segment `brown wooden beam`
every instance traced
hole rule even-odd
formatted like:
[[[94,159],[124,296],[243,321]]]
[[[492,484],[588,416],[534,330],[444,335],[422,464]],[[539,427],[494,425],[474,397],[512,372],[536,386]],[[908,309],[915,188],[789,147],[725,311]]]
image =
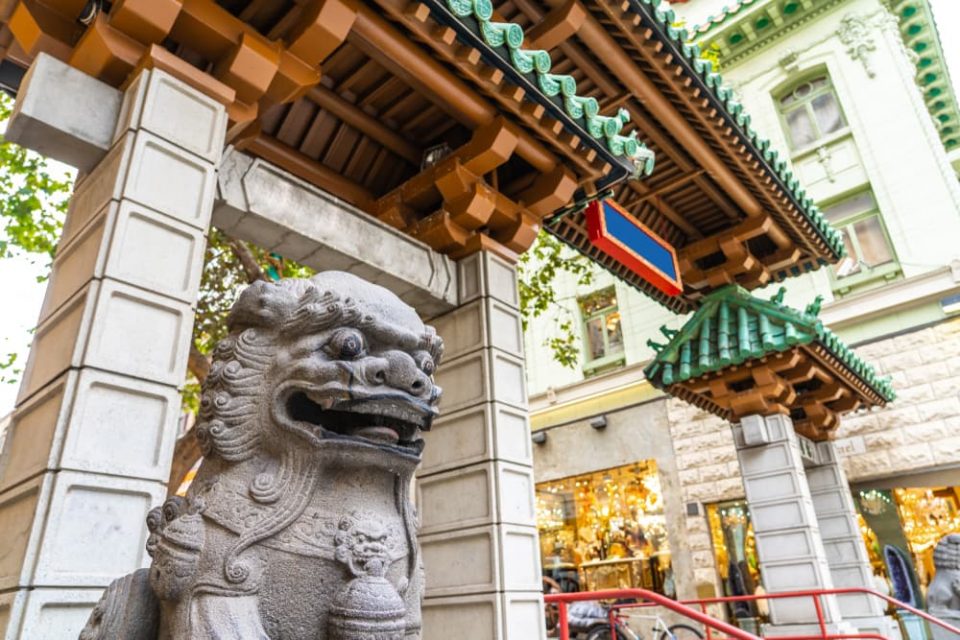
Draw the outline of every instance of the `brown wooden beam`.
[[[325,110],[331,113],[349,125],[355,128],[418,167],[422,159],[422,151],[414,144],[387,126],[380,120],[370,115],[335,92],[321,85],[317,85],[307,92],[307,97]]]
[[[702,233],[694,227],[685,219],[683,215],[676,211],[666,202],[659,198],[650,204],[689,238],[699,239],[703,237]],[[632,180],[627,183],[629,188],[640,195],[640,201],[636,204],[640,204],[650,196],[651,190],[644,184]]]
[[[464,82],[455,76],[436,59],[428,55],[407,36],[403,34],[372,10],[363,5],[359,11],[352,31],[348,39],[370,57],[375,59],[386,68],[423,94],[459,121],[473,128],[492,122],[500,112],[479,96]],[[559,160],[542,145],[523,131],[517,143],[517,153],[540,172],[550,172],[557,164]]]
[[[576,0],[566,0],[563,4],[553,10],[528,31],[525,39],[529,47],[535,49],[551,50],[567,39],[573,36],[583,23],[587,15],[584,7]]]
[[[259,134],[244,144],[242,148],[280,166],[301,178],[331,193],[364,211],[372,213],[374,209],[374,196],[363,187],[335,172],[309,157],[265,134]]]
[[[704,174],[706,172],[701,168],[677,177],[655,188],[650,190],[645,194],[641,195],[635,205],[671,192],[693,180],[697,177]]]
[[[604,26],[591,15],[584,22],[577,35],[609,67],[656,118],[671,131],[692,156],[697,158],[707,172],[749,216],[760,216],[766,212],[761,204],[694,128],[692,124],[681,114],[659,90],[652,80],[648,78]],[[606,1],[596,3],[615,23],[620,24],[619,16]],[[637,41],[631,30],[623,29],[624,34],[639,50],[644,43]]]

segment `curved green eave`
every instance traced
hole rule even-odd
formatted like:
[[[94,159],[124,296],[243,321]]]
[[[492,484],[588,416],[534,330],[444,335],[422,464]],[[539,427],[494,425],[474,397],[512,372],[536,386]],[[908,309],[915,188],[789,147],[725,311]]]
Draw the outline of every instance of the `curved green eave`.
[[[459,19],[471,17],[477,21],[480,35],[485,43],[493,49],[507,48],[510,64],[521,74],[535,74],[540,91],[545,95],[552,98],[562,95],[563,109],[572,119],[585,121],[588,133],[596,139],[604,141],[609,151],[616,156],[623,156],[634,161],[639,175],[650,175],[654,169],[655,155],[637,137],[636,131],[622,136],[622,131],[630,116],[624,108],[612,116],[599,115],[600,107],[596,98],[577,95],[576,80],[571,76],[551,73],[552,61],[548,51],[524,48],[524,30],[517,24],[492,21],[494,10],[491,0],[446,0],[447,8]]]

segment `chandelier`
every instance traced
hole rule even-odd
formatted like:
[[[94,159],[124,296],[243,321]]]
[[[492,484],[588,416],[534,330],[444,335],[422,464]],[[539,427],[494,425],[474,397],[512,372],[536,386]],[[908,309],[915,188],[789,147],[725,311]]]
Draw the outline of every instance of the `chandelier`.
[[[895,489],[894,491],[899,508],[904,533],[915,553],[920,553],[933,546],[946,534],[960,532],[960,518],[955,501],[950,498],[939,495],[932,489]]]

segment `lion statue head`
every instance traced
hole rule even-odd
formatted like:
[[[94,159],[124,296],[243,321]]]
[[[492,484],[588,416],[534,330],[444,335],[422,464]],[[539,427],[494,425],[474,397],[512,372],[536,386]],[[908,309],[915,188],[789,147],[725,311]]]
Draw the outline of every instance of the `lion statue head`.
[[[431,378],[443,352],[442,341],[431,327],[425,326],[413,309],[387,290],[345,272],[322,272],[310,278],[255,283],[243,291],[227,319],[231,334],[216,347],[209,376],[203,388],[197,433],[204,455],[235,462],[247,459],[259,449],[281,451],[295,438],[298,447],[374,450],[419,461],[423,447],[422,432],[430,429],[441,391]]]

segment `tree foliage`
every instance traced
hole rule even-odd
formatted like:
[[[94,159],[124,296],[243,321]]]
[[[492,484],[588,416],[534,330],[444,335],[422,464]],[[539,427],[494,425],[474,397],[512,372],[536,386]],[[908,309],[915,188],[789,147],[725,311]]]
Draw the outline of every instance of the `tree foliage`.
[[[529,251],[521,256],[518,267],[519,277],[520,311],[525,332],[530,321],[549,313],[553,314],[554,325],[552,334],[545,339],[544,345],[550,348],[554,359],[566,368],[576,368],[581,351],[578,334],[575,330],[576,319],[570,309],[562,304],[556,289],[556,277],[563,273],[573,276],[578,286],[588,286],[593,283],[595,271],[592,263],[585,257],[570,250],[559,240],[542,230],[536,241]]]
[[[72,175],[66,172],[58,177],[43,156],[29,151],[0,137],[0,231],[0,259],[24,256],[51,262],[61,232],[72,182]],[[22,366],[16,352],[0,354],[0,383],[15,384],[22,372]],[[0,124],[9,119],[13,106],[13,99],[0,91]]]
[[[52,259],[62,227],[72,183],[72,175],[56,177],[43,156],[27,150],[4,139],[0,139],[0,219],[4,233],[0,239],[0,258],[29,254]],[[13,105],[12,98],[0,92],[0,122],[5,122],[10,116]]]

